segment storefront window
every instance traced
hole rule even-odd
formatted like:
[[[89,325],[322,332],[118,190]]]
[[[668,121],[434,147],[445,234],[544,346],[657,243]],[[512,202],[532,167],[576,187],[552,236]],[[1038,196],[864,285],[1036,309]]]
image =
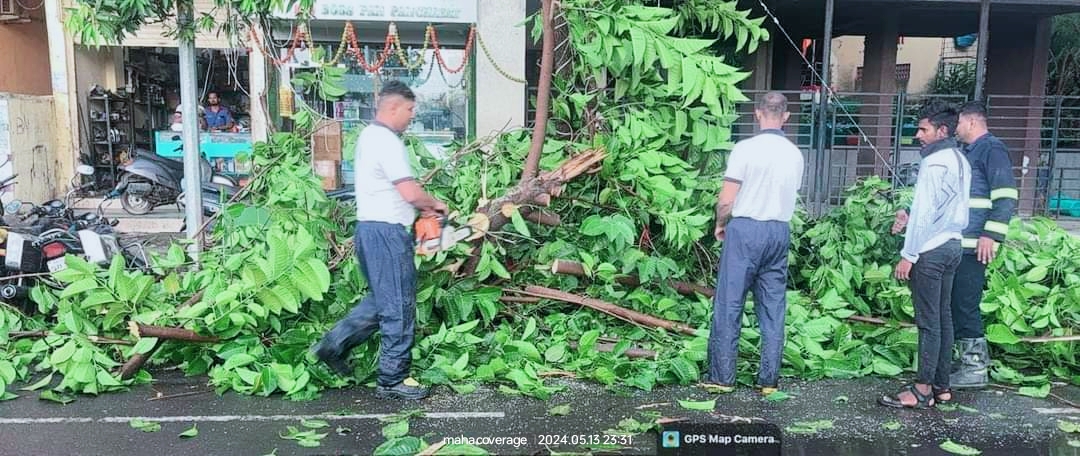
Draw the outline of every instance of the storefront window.
[[[434,50],[428,49],[422,53],[416,50],[406,53],[406,62],[401,62],[396,53],[387,58],[385,62],[376,72],[368,73],[353,56],[346,55],[338,62],[348,68],[343,85],[347,92],[340,100],[331,102],[307,100],[324,115],[342,122],[342,131],[346,135],[371,121],[375,114],[375,94],[386,81],[397,79],[409,85],[417,96],[416,116],[409,129],[408,133],[421,139],[433,154],[443,155],[447,145],[456,140],[465,140],[468,126],[469,81],[467,66],[463,66],[459,72],[451,73],[438,62]],[[465,57],[465,50],[441,48],[440,53],[446,66],[456,71]],[[378,61],[383,47],[370,44],[366,47],[365,61],[371,64]],[[336,43],[317,43],[332,52],[337,52]]]

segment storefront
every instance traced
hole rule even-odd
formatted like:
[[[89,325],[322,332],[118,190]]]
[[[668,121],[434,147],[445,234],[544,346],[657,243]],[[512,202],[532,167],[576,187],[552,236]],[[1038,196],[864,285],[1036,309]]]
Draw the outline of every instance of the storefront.
[[[346,70],[343,87],[346,92],[339,100],[325,101],[311,94],[304,96],[294,93],[293,107],[305,103],[337,124],[331,128],[345,137],[356,134],[361,127],[373,118],[376,94],[383,83],[395,79],[407,83],[417,95],[416,115],[408,133],[420,139],[431,153],[442,156],[450,143],[464,141],[475,134],[475,95],[474,38],[477,10],[477,0],[455,0],[440,2],[438,7],[424,0],[400,1],[371,0],[363,1],[327,0],[316,1],[312,20],[306,24],[286,20],[273,29],[272,39],[279,44],[274,63],[279,65],[281,77],[290,79],[296,75],[321,65],[337,66]],[[342,174],[337,177],[344,185],[351,183],[351,153],[342,153],[332,157],[317,155],[316,159],[335,160]],[[287,105],[280,113],[289,114]]]
[[[179,159],[183,155],[179,133],[172,128],[177,107],[180,103],[179,60],[176,40],[163,36],[164,28],[159,24],[146,24],[135,35],[125,38],[122,46],[106,46],[99,49],[76,45],[73,51],[77,84],[80,151],[78,161],[95,167],[95,193],[105,192],[112,188],[118,175],[117,167],[138,154],[152,154]],[[200,149],[216,171],[230,174],[242,181],[247,178],[251,162],[244,157],[251,151],[251,98],[252,76],[250,56],[246,47],[231,45],[225,37],[204,33],[197,36],[196,69],[200,109],[218,113],[210,124],[204,123],[200,135]],[[212,0],[197,0],[197,12],[213,11]],[[211,98],[217,101],[214,107],[209,106]]]

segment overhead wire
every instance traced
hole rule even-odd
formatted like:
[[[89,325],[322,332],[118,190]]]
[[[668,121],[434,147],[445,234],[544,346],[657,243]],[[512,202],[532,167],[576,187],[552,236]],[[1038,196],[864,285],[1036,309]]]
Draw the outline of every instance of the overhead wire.
[[[822,86],[827,93],[827,102],[833,102],[853,124],[861,137],[869,146],[877,157],[883,163],[890,173],[895,174],[896,170],[890,160],[886,158],[879,150],[844,104],[839,102],[839,99],[828,83],[828,81],[824,81],[821,75],[814,66],[801,51],[801,49],[796,43],[780,22],[778,18],[769,8],[763,0],[757,0],[765,12],[772,20],[779,30],[785,37],[789,43],[798,53],[800,57],[817,79],[822,81]],[[828,47],[832,43],[823,43]]]

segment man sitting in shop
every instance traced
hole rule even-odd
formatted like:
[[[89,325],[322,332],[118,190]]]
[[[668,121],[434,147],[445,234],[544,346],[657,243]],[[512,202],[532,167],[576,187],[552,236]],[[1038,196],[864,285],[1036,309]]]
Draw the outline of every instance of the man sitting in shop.
[[[208,92],[207,99],[208,107],[205,111],[204,117],[208,128],[212,131],[231,131],[236,124],[228,108],[220,104],[220,98],[217,92]]]

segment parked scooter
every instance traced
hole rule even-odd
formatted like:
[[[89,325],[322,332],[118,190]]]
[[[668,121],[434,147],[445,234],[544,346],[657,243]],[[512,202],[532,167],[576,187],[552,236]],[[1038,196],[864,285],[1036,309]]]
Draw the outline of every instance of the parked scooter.
[[[106,197],[110,199],[119,197],[124,210],[133,215],[143,215],[160,206],[176,204],[182,208],[183,200],[184,162],[160,156],[144,149],[138,149],[133,160],[129,163],[117,167],[123,172],[116,186]],[[232,177],[214,172],[206,158],[200,155],[201,175],[203,183],[209,182],[237,188],[238,184]],[[178,135],[173,137],[174,141],[180,139]],[[183,151],[181,146],[175,151]]]

